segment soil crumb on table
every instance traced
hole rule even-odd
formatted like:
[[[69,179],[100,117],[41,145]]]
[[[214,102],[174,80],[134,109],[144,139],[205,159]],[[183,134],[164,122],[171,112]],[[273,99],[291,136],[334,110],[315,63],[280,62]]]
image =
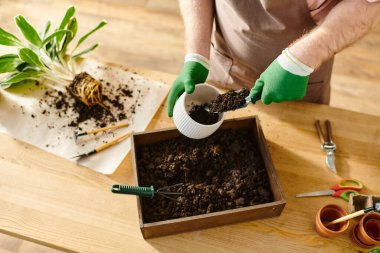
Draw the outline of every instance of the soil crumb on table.
[[[210,112],[219,112],[219,113],[237,109],[242,107],[246,102],[245,98],[250,95],[249,94],[249,90],[245,88],[244,88],[238,91],[237,93],[235,90],[231,90],[226,93],[220,95],[214,100],[209,104]]]
[[[207,112],[204,108],[208,105],[206,104],[202,105],[193,105],[189,112],[189,115],[192,119],[201,124],[207,125],[211,125],[217,123],[219,119],[219,114]]]
[[[158,195],[151,199],[143,198],[143,216],[144,222],[154,222],[209,213],[265,203],[272,202],[273,198],[267,173],[255,140],[250,129],[241,129],[237,130],[227,129],[220,129],[209,137],[201,140],[195,140],[182,136],[169,140],[137,148],[137,168],[139,172],[140,185],[145,186],[153,185],[156,189],[167,186],[184,183],[170,190],[183,193],[177,197],[177,201],[170,200]]]

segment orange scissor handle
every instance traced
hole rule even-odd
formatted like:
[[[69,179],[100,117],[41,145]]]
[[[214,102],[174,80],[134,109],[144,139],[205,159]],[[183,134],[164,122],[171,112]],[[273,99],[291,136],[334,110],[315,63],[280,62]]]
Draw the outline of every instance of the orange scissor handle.
[[[336,191],[343,190],[354,190],[359,191],[364,187],[362,183],[360,181],[352,179],[344,179],[339,182],[339,183],[332,187],[331,188],[331,189]]]

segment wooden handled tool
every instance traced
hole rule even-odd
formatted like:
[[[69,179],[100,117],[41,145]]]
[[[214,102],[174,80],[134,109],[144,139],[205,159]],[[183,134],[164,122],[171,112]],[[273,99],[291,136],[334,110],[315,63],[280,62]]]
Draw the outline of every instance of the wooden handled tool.
[[[325,224],[326,227],[331,225],[346,221],[351,219],[365,214],[372,211],[380,212],[380,203],[376,203],[373,207],[371,207],[355,212],[345,216],[339,218],[335,220]]]
[[[116,129],[129,126],[129,123],[125,123],[127,122],[123,123],[108,126],[92,130],[79,133],[75,132],[74,133],[74,137],[76,141],[78,137],[86,135],[95,134],[99,132],[108,131],[106,130]]]
[[[112,146],[117,143],[118,143],[126,138],[128,138],[132,133],[132,131],[130,131],[120,136],[115,138],[109,142],[104,144],[100,146],[95,149],[96,152],[99,152],[108,148]]]
[[[130,131],[126,133],[118,137],[117,137],[110,141],[106,143],[101,145],[93,150],[87,153],[82,154],[72,157],[73,158],[78,158],[78,160],[80,159],[91,155],[102,151],[116,144],[129,137],[132,133],[132,131]]]

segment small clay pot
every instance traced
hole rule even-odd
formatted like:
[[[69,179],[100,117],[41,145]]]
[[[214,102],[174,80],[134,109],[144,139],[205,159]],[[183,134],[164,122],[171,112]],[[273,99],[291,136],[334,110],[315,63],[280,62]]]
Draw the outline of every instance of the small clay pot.
[[[336,224],[331,225],[327,227],[323,224],[329,222],[344,216],[348,213],[341,207],[332,203],[321,208],[316,215],[315,222],[315,227],[318,234],[324,237],[330,238],[338,236],[346,231],[349,225],[349,221],[347,221]]]
[[[370,237],[374,239],[375,240],[380,241],[380,220],[373,219],[369,219],[365,224],[364,229]]]
[[[372,213],[368,213],[360,220],[357,235],[361,242],[365,243],[365,244],[374,246],[376,245],[380,245],[380,214],[375,212],[370,212]]]
[[[358,246],[362,248],[370,249],[375,245],[369,245],[362,242],[358,236],[358,231],[360,223],[358,221],[352,228],[350,235],[351,240]]]

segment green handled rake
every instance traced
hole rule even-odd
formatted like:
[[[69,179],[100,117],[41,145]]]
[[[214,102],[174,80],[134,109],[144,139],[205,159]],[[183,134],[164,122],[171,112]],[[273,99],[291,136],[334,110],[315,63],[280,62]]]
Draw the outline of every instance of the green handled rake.
[[[113,193],[120,194],[126,194],[135,195],[143,197],[147,197],[152,199],[156,194],[171,200],[177,201],[178,200],[170,196],[173,195],[181,195],[184,193],[175,192],[171,192],[170,189],[179,186],[183,185],[183,183],[163,187],[156,190],[154,188],[152,185],[149,187],[138,186],[120,185],[113,185],[111,189],[112,194]]]

